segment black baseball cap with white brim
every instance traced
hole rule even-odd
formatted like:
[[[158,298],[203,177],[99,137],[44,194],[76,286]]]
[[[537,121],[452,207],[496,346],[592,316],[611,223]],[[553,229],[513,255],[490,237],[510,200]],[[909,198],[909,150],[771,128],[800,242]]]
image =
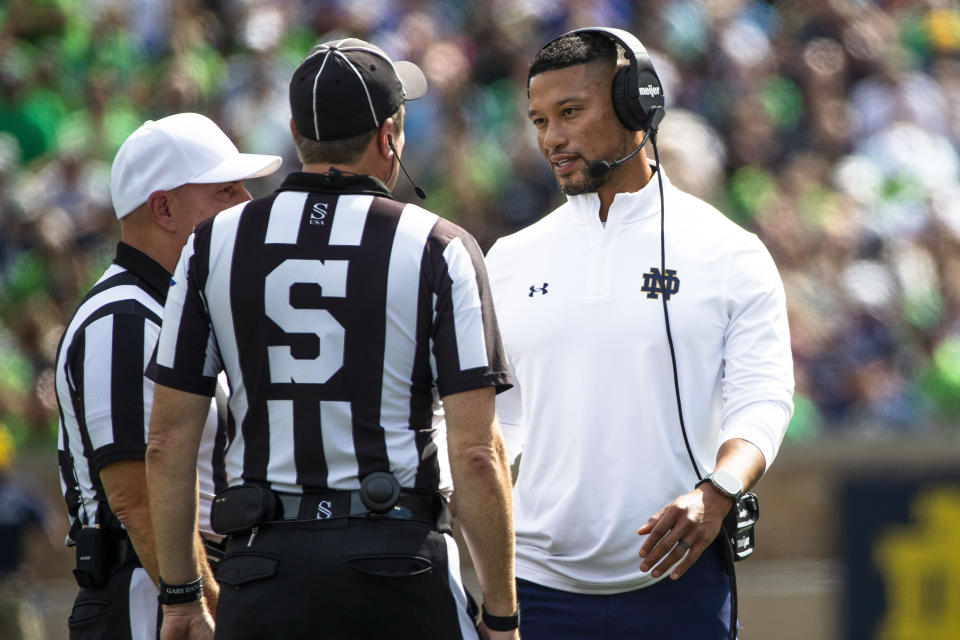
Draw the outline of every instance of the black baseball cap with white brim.
[[[427,81],[421,69],[409,61],[392,61],[383,50],[367,42],[352,37],[317,45],[295,70],[290,83],[289,95],[294,128],[300,135],[313,140],[338,140],[352,137],[379,127],[386,119],[392,116],[403,102],[418,99],[426,93]]]

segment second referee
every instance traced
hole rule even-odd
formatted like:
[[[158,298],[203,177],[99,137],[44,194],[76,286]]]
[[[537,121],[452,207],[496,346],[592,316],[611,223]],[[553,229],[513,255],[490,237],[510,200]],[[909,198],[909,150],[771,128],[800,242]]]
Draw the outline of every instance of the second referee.
[[[194,464],[203,416],[218,372],[225,369],[230,386],[230,416],[238,429],[225,458],[230,488],[216,497],[213,525],[230,534],[218,576],[222,588],[215,622],[218,638],[478,638],[460,576],[447,499],[456,486],[456,517],[473,558],[482,590],[485,633],[496,639],[517,638],[510,473],[494,410],[494,393],[510,387],[481,252],[468,232],[420,207],[395,201],[390,193],[402,168],[404,102],[424,95],[427,80],[414,64],[394,61],[371,43],[349,39],[320,44],[297,66],[290,84],[291,127],[304,171],[290,174],[276,194],[234,207],[198,227],[181,255],[167,301],[153,375],[157,383],[147,454],[150,503],[155,515],[165,639],[210,637],[211,624],[198,580],[200,563],[189,542],[195,516]]]

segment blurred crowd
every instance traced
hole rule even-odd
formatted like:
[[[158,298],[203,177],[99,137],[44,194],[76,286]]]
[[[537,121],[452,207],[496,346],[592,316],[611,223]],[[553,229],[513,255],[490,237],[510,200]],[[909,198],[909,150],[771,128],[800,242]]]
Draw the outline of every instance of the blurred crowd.
[[[288,131],[287,85],[293,68],[315,42],[349,34],[375,42],[395,58],[417,61],[431,82],[428,95],[408,108],[405,163],[429,194],[426,206],[468,228],[486,249],[498,236],[531,223],[562,201],[526,118],[526,64],[541,45],[569,28],[596,25],[626,27],[645,43],[664,84],[668,107],[659,138],[662,159],[673,182],[709,201],[764,240],[781,270],[788,298],[797,382],[796,411],[787,438],[918,436],[960,437],[960,10],[949,0],[788,0],[776,3],[745,0],[100,0],[8,0],[0,6],[0,420],[19,438],[55,438],[54,357],[60,334],[82,294],[112,258],[118,232],[108,191],[110,162],[123,139],[143,121],[181,111],[200,111],[220,123],[243,151],[282,154],[286,171],[299,168]],[[282,178],[278,176],[248,184],[255,196],[271,191]],[[399,185],[398,196],[414,199],[408,184]]]

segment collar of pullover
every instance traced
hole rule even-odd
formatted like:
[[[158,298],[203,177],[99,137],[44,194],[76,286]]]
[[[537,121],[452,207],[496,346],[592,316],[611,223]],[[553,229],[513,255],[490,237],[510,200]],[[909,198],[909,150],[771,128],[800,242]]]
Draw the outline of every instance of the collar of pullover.
[[[660,198],[656,165],[651,162],[654,174],[645,186],[638,191],[617,193],[608,211],[606,227],[629,224],[660,213]],[[596,191],[579,195],[569,196],[567,201],[568,209],[576,224],[591,225],[601,228],[602,224],[599,218],[600,200]],[[665,196],[670,192],[672,186],[665,172],[662,172]]]

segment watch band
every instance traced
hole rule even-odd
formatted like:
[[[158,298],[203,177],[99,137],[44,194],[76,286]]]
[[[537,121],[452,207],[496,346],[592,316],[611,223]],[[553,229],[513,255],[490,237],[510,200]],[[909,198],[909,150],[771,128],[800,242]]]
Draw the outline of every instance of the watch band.
[[[202,577],[199,577],[195,580],[185,584],[171,585],[164,582],[161,577],[158,599],[159,603],[165,605],[171,605],[188,603],[201,600],[203,596]]]
[[[743,493],[742,488],[734,493],[732,493],[718,483],[714,477],[716,472],[712,472],[707,474],[699,481],[695,484],[695,488],[699,487],[700,485],[708,482],[721,494],[737,502]]]
[[[511,631],[519,628],[520,618],[519,607],[511,616],[495,616],[487,612],[484,605],[481,605],[482,616],[482,620],[486,627],[493,631]]]

